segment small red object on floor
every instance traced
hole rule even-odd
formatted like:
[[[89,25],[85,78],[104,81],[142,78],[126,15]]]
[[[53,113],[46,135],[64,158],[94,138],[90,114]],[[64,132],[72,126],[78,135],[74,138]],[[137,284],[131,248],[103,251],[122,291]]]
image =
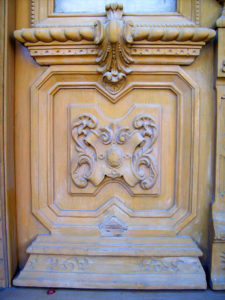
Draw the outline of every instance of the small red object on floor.
[[[47,292],[47,295],[51,295],[55,293],[56,292],[55,289],[51,289],[53,288],[49,289]]]

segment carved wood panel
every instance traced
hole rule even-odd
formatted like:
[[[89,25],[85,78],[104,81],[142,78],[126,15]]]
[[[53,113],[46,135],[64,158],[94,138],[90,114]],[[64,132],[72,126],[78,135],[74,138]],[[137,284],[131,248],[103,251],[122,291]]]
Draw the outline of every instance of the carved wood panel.
[[[194,191],[197,186],[198,179],[196,169],[198,157],[197,145],[194,141],[198,135],[198,88],[179,67],[148,67],[148,73],[140,76],[130,75],[127,87],[113,99],[108,96],[108,92],[96,83],[98,76],[82,68],[78,69],[72,67],[51,67],[32,87],[32,136],[33,212],[43,224],[52,231],[56,230],[74,232],[80,232],[78,221],[85,226],[82,230],[83,234],[93,233],[100,235],[100,226],[110,216],[116,216],[116,223],[122,223],[129,230],[122,230],[123,234],[133,235],[137,230],[141,234],[144,225],[146,231],[162,234],[165,232],[176,233],[196,215],[197,198]],[[80,82],[81,76],[86,77],[86,82]],[[41,143],[42,151],[36,146]]]
[[[160,107],[146,104],[141,105],[133,104],[123,117],[111,119],[104,115],[98,106],[87,106],[80,104],[75,104],[69,107],[70,121],[71,139],[71,159],[70,163],[71,181],[70,191],[73,193],[97,193],[101,188],[103,182],[108,184],[115,180],[125,186],[131,194],[155,194],[159,193],[160,179],[159,169],[160,153],[159,130],[160,121]],[[97,188],[93,192],[93,186]]]

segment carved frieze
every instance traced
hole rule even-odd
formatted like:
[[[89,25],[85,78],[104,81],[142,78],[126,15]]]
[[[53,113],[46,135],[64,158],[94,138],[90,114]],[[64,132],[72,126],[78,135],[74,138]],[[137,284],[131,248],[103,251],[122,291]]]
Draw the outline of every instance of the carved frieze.
[[[75,185],[80,188],[85,188],[90,181],[94,186],[98,186],[106,177],[114,179],[122,177],[128,186],[135,187],[138,183],[143,190],[148,190],[152,188],[156,182],[158,174],[157,162],[152,154],[154,145],[158,137],[158,127],[153,117],[147,113],[137,115],[128,126],[121,126],[119,121],[115,121],[105,126],[98,125],[98,121],[97,117],[89,113],[81,113],[73,119],[71,127],[71,132],[75,146],[76,154],[72,157],[71,166],[71,173],[72,179]]]
[[[89,268],[89,263],[88,258],[84,257],[71,257],[67,258],[55,256],[46,256],[44,260],[44,263],[46,271],[57,272],[68,272],[81,271],[85,271]],[[40,263],[40,259],[37,257],[32,258],[34,259],[30,259],[27,265],[26,269],[29,271],[34,271],[38,267],[38,263]]]
[[[198,259],[189,257],[136,257],[124,259],[123,256],[123,263],[121,266],[121,259],[118,255],[115,262],[115,257],[107,257],[107,261],[103,256],[82,256],[50,255],[39,255],[39,256],[32,254],[28,261],[24,272],[39,272],[64,273],[62,274],[71,273],[82,273],[80,272],[90,273],[94,272],[96,275],[101,272],[99,267],[104,265],[104,272],[117,273],[117,271],[123,268],[123,264],[130,264],[129,271],[130,274],[163,274],[197,274],[202,273],[202,266]],[[113,264],[115,268],[114,269],[111,262],[114,260]]]
[[[206,289],[206,284],[204,272],[198,257],[146,257],[113,255],[108,255],[108,248],[102,256],[83,256],[54,255],[32,254],[30,257],[26,266],[18,277],[14,281],[14,285],[24,285],[25,281],[27,286],[39,286],[41,280],[41,286],[47,287],[51,286],[77,288],[99,288],[116,289],[120,288],[147,289],[162,289],[162,287],[173,289],[183,288],[184,289]],[[155,268],[149,270],[141,268],[142,260],[151,261]],[[29,262],[35,260],[35,264],[31,270],[29,267]]]

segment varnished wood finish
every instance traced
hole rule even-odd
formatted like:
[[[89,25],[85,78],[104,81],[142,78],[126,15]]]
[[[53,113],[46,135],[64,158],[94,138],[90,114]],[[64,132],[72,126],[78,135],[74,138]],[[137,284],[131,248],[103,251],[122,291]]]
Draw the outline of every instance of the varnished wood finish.
[[[16,166],[19,258],[20,266],[24,266],[26,259],[25,250],[30,254],[24,269],[14,281],[16,285],[92,288],[202,288],[206,287],[205,274],[198,257],[203,255],[202,263],[206,263],[209,205],[213,193],[214,115],[213,67],[214,43],[209,41],[216,35],[211,28],[219,14],[219,4],[215,1],[210,10],[212,17],[207,17],[209,1],[197,1],[179,1],[178,7],[191,15],[202,28],[179,14],[160,16],[123,16],[121,7],[117,5],[108,6],[107,16],[60,17],[49,14],[40,17],[40,12],[45,13],[48,1],[43,2],[43,10],[37,11],[36,1],[32,1],[32,15],[34,28],[29,28],[29,6],[25,0],[19,3],[17,13],[17,30],[14,35],[25,47],[18,44],[16,59]],[[193,2],[197,9],[192,11]],[[20,76],[24,69],[24,77]]]

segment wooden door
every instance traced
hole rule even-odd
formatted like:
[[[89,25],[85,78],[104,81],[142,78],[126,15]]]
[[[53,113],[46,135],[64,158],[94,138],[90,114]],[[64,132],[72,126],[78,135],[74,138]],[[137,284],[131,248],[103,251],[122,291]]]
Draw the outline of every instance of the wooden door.
[[[60,13],[55,10],[54,1],[32,0],[30,14],[26,1],[20,3],[17,10],[18,22],[14,37],[26,46],[17,45],[16,124],[16,173],[18,208],[19,259],[22,267],[26,261],[25,248],[29,257],[22,271],[14,281],[14,285],[89,288],[133,288],[137,289],[180,288],[206,288],[205,273],[199,258],[206,251],[209,202],[212,194],[212,187],[208,186],[211,178],[213,146],[211,144],[214,126],[213,101],[213,43],[201,50],[215,35],[215,30],[200,26],[200,13],[193,1],[177,1],[176,11],[162,14],[124,14],[122,4],[107,4],[105,14],[72,14]],[[21,29],[28,26],[26,19],[31,14],[31,28]],[[201,22],[210,28],[211,22],[205,20]],[[217,14],[217,8],[213,8],[213,14]]]

